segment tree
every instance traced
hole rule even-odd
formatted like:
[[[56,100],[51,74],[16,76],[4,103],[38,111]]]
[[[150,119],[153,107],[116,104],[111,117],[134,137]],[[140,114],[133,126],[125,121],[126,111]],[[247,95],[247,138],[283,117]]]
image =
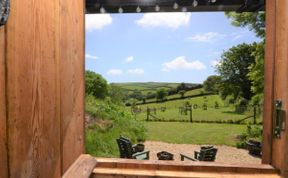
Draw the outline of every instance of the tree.
[[[186,84],[183,82],[177,86],[177,92],[181,91],[182,90],[186,90]]]
[[[203,86],[205,91],[210,92],[217,93],[219,92],[219,88],[221,83],[221,77],[219,76],[214,75],[210,76],[204,81]]]
[[[242,13],[226,12],[226,16],[230,19],[232,20],[232,25],[242,27],[247,27],[251,30],[255,32],[257,36],[263,39],[263,41],[257,44],[253,55],[254,55],[256,61],[254,62],[256,63],[251,66],[250,67],[250,71],[248,75],[250,80],[252,81],[252,84],[251,89],[254,95],[252,98],[252,103],[255,104],[259,104],[264,101],[263,100],[264,78],[264,60],[265,32],[265,27],[266,29],[265,20],[265,12],[249,13],[250,12]]]
[[[248,74],[250,72],[249,67],[255,63],[255,56],[252,54],[255,50],[256,44],[247,44],[243,43],[238,45],[231,48],[227,51],[222,54],[220,62],[216,67],[217,72],[219,73],[222,79],[222,84],[221,82],[220,90],[221,94],[224,98],[229,95],[233,95],[235,100],[238,97],[242,97],[248,100],[250,99],[252,95],[251,91],[252,81],[249,79]]]
[[[136,89],[130,94],[130,97],[138,100],[142,100],[143,99],[143,95],[141,91]]]
[[[92,95],[97,98],[104,99],[108,94],[108,86],[107,82],[101,75],[96,73],[92,71],[86,71],[85,74],[85,93],[88,95]]]
[[[247,27],[251,30],[255,32],[257,36],[261,38],[265,38],[265,12],[260,12],[254,13],[248,12],[240,13],[230,12],[226,12],[225,14],[228,18],[232,20],[232,25],[240,27]]]
[[[252,98],[252,103],[255,104],[259,104],[263,102],[264,81],[264,52],[265,44],[266,43],[262,42],[258,44],[257,43],[256,49],[253,54],[255,58],[255,64],[251,65],[250,67],[250,71],[248,74],[249,79],[253,82],[252,83],[251,90],[254,95]]]
[[[184,90],[180,90],[178,93],[180,94],[181,98],[184,98],[186,91]]]
[[[157,90],[156,97],[157,101],[164,101],[166,98],[168,94],[167,90],[163,88]]]
[[[122,103],[125,97],[125,96],[124,92],[122,88],[114,84],[110,84],[109,91],[109,95],[111,98],[112,102],[119,104]]]

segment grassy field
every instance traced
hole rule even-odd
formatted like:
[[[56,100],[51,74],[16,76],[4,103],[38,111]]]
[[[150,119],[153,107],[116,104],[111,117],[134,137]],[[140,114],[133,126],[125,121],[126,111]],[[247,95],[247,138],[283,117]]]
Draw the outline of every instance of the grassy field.
[[[202,93],[206,93],[203,88],[201,88],[192,90],[186,92],[184,96],[191,96],[198,95]],[[167,97],[167,99],[178,98],[182,97],[181,96],[180,94],[174,94],[176,95],[171,95]]]
[[[156,141],[161,141],[170,143],[183,144],[206,144],[219,145],[223,145],[236,146],[236,137],[247,129],[246,125],[219,124],[214,124],[208,123],[210,124],[200,123],[190,123],[154,122],[146,122],[145,125],[148,130],[148,136],[147,140]]]
[[[157,82],[130,82],[126,83],[114,83],[112,84],[120,87],[125,90],[129,92],[131,92],[136,89],[141,91],[142,93],[146,95],[149,92],[155,93],[156,90],[161,88],[168,89],[166,90],[173,88],[177,88],[177,86],[181,83],[175,83]],[[190,84],[193,85],[195,84]]]
[[[198,97],[187,99],[170,101],[162,103],[156,103],[143,105],[139,106],[141,108],[142,112],[136,115],[136,118],[140,120],[146,120],[147,116],[147,111],[146,113],[147,108],[156,108],[157,110],[155,115],[158,119],[163,120],[167,120],[180,121],[184,120],[188,121],[190,119],[189,112],[187,115],[179,113],[179,107],[184,106],[186,102],[188,102],[193,105],[196,104],[198,105],[198,108],[192,110],[192,117],[194,121],[226,121],[231,120],[235,121],[240,120],[248,116],[253,115],[252,111],[248,111],[242,114],[236,113],[234,106],[224,106],[224,103],[218,95],[211,95],[203,97]],[[208,106],[207,110],[203,110],[202,106],[205,102]],[[166,111],[161,113],[160,109],[162,107],[166,107]],[[215,110],[215,102],[219,103],[219,108]],[[259,122],[261,118],[257,118]],[[252,118],[247,122],[252,121]]]

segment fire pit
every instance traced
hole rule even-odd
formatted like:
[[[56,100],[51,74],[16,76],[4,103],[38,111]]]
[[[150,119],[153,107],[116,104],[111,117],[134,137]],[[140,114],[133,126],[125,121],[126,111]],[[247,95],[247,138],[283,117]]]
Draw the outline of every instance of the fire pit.
[[[252,140],[248,140],[246,143],[247,148],[249,152],[249,154],[251,154],[257,156],[261,156],[262,147],[261,142]]]
[[[165,151],[162,151],[157,153],[158,160],[175,160],[173,159],[174,155],[170,153]]]
[[[143,152],[145,148],[145,145],[140,143],[138,143],[135,147],[135,151],[138,152]]]

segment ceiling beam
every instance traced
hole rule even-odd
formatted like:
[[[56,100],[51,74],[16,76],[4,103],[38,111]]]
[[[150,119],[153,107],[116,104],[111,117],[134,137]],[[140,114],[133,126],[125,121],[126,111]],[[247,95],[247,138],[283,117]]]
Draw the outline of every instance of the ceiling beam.
[[[104,8],[106,13],[119,13],[120,6],[123,10],[123,13],[135,13],[138,6],[141,10],[141,12],[185,12],[198,12],[229,11],[246,12],[261,11],[265,11],[265,0],[213,0],[155,0],[86,0],[86,13],[88,14],[101,13],[101,6],[103,13]],[[178,8],[173,5],[177,2]],[[197,3],[193,5],[193,1],[197,1]],[[159,8],[155,8],[157,5]]]

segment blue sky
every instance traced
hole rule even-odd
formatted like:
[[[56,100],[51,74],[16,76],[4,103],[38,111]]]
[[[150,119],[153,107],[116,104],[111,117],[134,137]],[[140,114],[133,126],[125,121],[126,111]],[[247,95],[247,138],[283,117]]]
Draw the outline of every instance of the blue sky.
[[[233,46],[244,42],[251,43],[255,41],[259,41],[255,34],[247,29],[232,26],[223,12],[212,13],[163,13],[141,14],[102,14],[86,15],[86,47],[85,64],[86,70],[91,70],[101,74],[109,82],[145,82],[149,81],[162,82],[178,82],[201,83],[210,75],[215,74],[215,68],[213,67],[219,60],[222,52]]]

